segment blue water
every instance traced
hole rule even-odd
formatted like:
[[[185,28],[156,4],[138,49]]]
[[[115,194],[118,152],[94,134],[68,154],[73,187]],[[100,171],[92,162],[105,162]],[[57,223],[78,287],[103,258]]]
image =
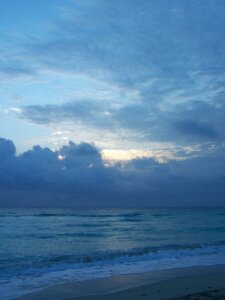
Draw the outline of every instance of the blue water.
[[[117,274],[125,274],[172,268],[187,267],[192,266],[221,264],[225,263],[225,209],[166,209],[132,210],[98,210],[33,209],[29,210],[0,210],[0,291],[1,299],[7,300],[23,294],[28,293],[48,285],[77,280],[77,281],[110,276]]]

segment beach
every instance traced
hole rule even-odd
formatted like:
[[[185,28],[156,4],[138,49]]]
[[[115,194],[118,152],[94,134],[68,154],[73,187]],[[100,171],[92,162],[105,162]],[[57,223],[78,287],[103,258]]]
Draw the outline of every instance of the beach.
[[[161,300],[172,299],[225,299],[225,265],[216,265],[218,266],[197,267],[165,270],[146,273],[115,276],[108,278],[84,281],[85,282],[74,282],[52,286],[22,297],[16,298],[18,300],[93,300],[123,300],[128,299],[132,300],[145,299]]]
[[[133,299],[130,297],[151,297],[158,299],[176,298],[189,293],[193,294],[207,290],[208,285],[214,289],[223,289],[223,274],[224,268],[217,265],[225,265],[225,243],[224,239],[225,229],[225,209],[173,209],[125,210],[119,209],[97,210],[78,210],[54,209],[48,210],[32,209],[30,210],[2,210],[1,214],[0,249],[1,254],[0,263],[0,300],[25,299],[52,299],[57,300],[78,298],[96,295],[101,298],[107,297],[122,297],[121,299]],[[192,283],[193,275],[208,281],[201,286],[195,278]],[[215,272],[217,280],[212,282],[211,275],[203,275],[207,272]],[[177,282],[187,276],[183,289]],[[169,284],[170,292],[166,293],[168,280],[174,280]],[[171,292],[171,284],[175,286]]]

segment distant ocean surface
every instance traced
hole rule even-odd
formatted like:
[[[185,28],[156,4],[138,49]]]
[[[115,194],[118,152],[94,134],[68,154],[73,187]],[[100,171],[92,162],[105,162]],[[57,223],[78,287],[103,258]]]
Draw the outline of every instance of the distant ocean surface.
[[[0,210],[0,294],[2,300],[7,300],[49,285],[72,281],[78,281],[111,276],[117,274],[139,273],[148,271],[172,268],[221,264],[225,264],[225,209],[155,209],[143,210],[125,209],[89,210],[55,209],[5,210]]]

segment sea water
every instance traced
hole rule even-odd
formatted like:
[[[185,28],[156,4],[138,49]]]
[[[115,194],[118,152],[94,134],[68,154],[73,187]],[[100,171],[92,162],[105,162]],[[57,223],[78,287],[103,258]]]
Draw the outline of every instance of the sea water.
[[[107,277],[118,274],[127,274],[174,268],[225,264],[225,209],[148,209],[144,210],[126,209],[88,210],[60,209],[45,209],[7,210],[0,210],[0,299],[7,300],[28,293],[49,285],[72,281],[81,281],[96,278]]]

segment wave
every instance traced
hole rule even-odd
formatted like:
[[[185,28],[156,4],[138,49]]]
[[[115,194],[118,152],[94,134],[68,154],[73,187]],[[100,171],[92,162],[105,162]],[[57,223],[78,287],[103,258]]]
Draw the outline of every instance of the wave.
[[[26,213],[15,213],[13,212],[4,214],[0,214],[0,218],[3,217],[11,217],[16,218],[29,217],[72,217],[91,218],[127,218],[125,217],[131,218],[139,216],[143,215],[142,214],[137,212],[125,213],[116,213],[114,212],[110,214],[106,214],[99,212],[96,211],[96,213],[84,213],[78,212],[70,213],[64,212],[66,213],[32,213],[34,214]]]
[[[39,288],[47,285],[74,280],[79,281],[103,277],[107,277],[120,274],[140,273],[150,271],[175,268],[187,267],[199,265],[212,265],[225,263],[225,241],[215,244],[209,244],[203,245],[199,244],[185,245],[174,244],[161,247],[133,249],[129,251],[105,252],[100,252],[89,254],[85,254],[81,256],[71,254],[55,256],[38,257],[26,257],[26,262],[19,263],[19,256],[16,261],[11,260],[8,265],[6,260],[0,259],[1,269],[0,280],[1,292],[8,296],[3,299],[10,299],[12,292],[17,292],[21,291],[21,287],[26,287]]]
[[[21,261],[24,267],[28,267],[32,262],[32,266],[40,267],[41,265],[50,266],[55,263],[72,264],[87,264],[99,262],[103,263],[111,261],[118,261],[122,262],[136,258],[140,259],[148,255],[152,256],[162,255],[167,256],[165,255],[171,256],[171,253],[176,254],[185,254],[207,252],[211,251],[216,252],[225,251],[225,241],[221,241],[213,244],[169,244],[164,246],[158,247],[153,247],[135,248],[128,251],[100,251],[92,253],[85,253],[81,255],[71,253],[62,255],[56,255],[41,257],[42,256],[37,257],[27,256],[25,260],[22,256],[12,258],[0,257],[0,265],[7,265],[7,261],[11,266],[19,265]]]
[[[213,231],[218,232],[225,232],[225,226],[214,226],[210,227],[192,227],[187,229],[186,231],[191,232],[215,232]],[[183,232],[185,231],[183,230],[182,230]]]
[[[22,237],[25,238],[45,239],[56,239],[60,237],[66,238],[69,237],[75,237],[92,238],[99,238],[104,237],[107,235],[103,233],[102,233],[80,232],[76,232],[78,233],[58,233],[53,235],[47,234],[27,234]],[[10,237],[8,238],[15,239],[15,236],[13,235]]]
[[[108,227],[111,225],[108,223],[97,223],[99,224],[95,223],[97,224],[89,223],[80,223],[82,224],[76,223],[69,223],[65,225],[65,227],[78,228],[91,228],[95,227],[93,228],[100,227]]]
[[[171,216],[171,212],[170,214],[168,213],[156,213],[151,215],[154,217],[166,217]]]

